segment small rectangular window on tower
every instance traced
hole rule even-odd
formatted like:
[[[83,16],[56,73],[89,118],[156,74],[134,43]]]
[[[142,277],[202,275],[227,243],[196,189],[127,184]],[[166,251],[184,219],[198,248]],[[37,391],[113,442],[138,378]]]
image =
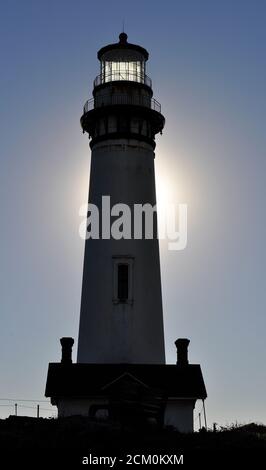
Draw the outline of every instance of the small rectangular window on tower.
[[[118,304],[122,303],[133,304],[133,259],[131,256],[123,257],[118,256],[114,256],[113,259],[113,303]]]
[[[120,302],[124,302],[128,300],[129,286],[128,287],[129,277],[129,268],[128,264],[118,264],[117,274],[118,276],[117,288],[118,287],[117,297]]]

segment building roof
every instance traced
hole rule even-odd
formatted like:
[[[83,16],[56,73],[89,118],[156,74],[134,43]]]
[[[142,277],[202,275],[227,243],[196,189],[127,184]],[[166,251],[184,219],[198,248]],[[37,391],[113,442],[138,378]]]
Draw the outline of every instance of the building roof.
[[[152,390],[156,390],[165,396],[179,398],[190,398],[205,399],[207,395],[200,365],[193,365],[189,364],[185,366],[173,365],[141,364],[83,364],[81,363],[75,364],[49,363],[46,387],[45,396],[54,398],[65,397],[76,397],[105,396],[109,394],[110,388],[119,382],[125,376],[147,388]]]
[[[103,47],[99,50],[97,55],[99,60],[101,60],[104,54],[111,51],[121,51],[130,50],[135,51],[139,53],[143,56],[145,60],[148,60],[149,54],[147,50],[141,46],[127,42],[127,34],[122,32],[119,36],[119,42],[107,45]]]

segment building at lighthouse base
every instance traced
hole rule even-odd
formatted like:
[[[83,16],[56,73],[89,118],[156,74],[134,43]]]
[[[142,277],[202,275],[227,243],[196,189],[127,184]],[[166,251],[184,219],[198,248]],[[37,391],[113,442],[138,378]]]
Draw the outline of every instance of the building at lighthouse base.
[[[193,413],[195,405],[197,399],[205,400],[207,395],[200,366],[196,364],[182,363],[182,355],[179,353],[180,361],[173,365],[151,364],[90,364],[74,363],[64,360],[64,354],[62,363],[49,363],[48,375],[45,395],[51,398],[51,404],[58,406],[58,417],[78,416],[87,416],[94,421],[104,421],[111,424],[116,423],[127,425],[139,425],[149,423],[158,426],[171,426],[181,432],[193,432]]]

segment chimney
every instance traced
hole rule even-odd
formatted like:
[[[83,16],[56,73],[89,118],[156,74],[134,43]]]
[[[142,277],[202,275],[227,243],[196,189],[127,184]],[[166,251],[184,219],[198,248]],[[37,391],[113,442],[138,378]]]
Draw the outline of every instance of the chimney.
[[[188,365],[189,364],[188,359],[188,346],[190,342],[190,340],[186,338],[180,338],[176,340],[175,343],[177,350],[177,365],[184,366]]]
[[[62,348],[62,354],[61,363],[64,364],[71,364],[72,362],[72,348],[74,343],[74,339],[70,337],[64,337],[60,339],[60,341]]]

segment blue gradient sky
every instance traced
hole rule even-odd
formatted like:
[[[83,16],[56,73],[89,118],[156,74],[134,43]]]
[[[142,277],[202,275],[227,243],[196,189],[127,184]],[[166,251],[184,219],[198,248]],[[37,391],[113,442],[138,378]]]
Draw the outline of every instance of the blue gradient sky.
[[[206,404],[209,423],[227,424],[231,422],[266,421],[265,393],[266,389],[265,295],[266,237],[265,209],[266,191],[265,178],[266,118],[265,95],[266,69],[265,49],[266,37],[266,5],[264,1],[139,1],[111,1],[26,0],[22,1],[2,0],[0,13],[1,85],[1,181],[1,259],[0,398],[43,398],[48,362],[60,360],[60,336],[77,337],[79,314],[84,244],[78,234],[80,205],[87,200],[89,165],[88,141],[81,133],[79,121],[84,101],[91,96],[92,81],[100,68],[95,54],[101,46],[116,41],[124,18],[129,41],[138,43],[150,50],[148,73],[153,79],[155,97],[161,102],[166,121],[164,135],[157,138],[156,165],[158,196],[188,204],[188,247],[182,252],[167,252],[165,241],[161,243],[161,259],[166,346],[168,362],[175,362],[174,340],[181,336],[190,337],[190,361],[201,363],[209,396]],[[0,414],[5,417],[12,409],[0,406]]]

